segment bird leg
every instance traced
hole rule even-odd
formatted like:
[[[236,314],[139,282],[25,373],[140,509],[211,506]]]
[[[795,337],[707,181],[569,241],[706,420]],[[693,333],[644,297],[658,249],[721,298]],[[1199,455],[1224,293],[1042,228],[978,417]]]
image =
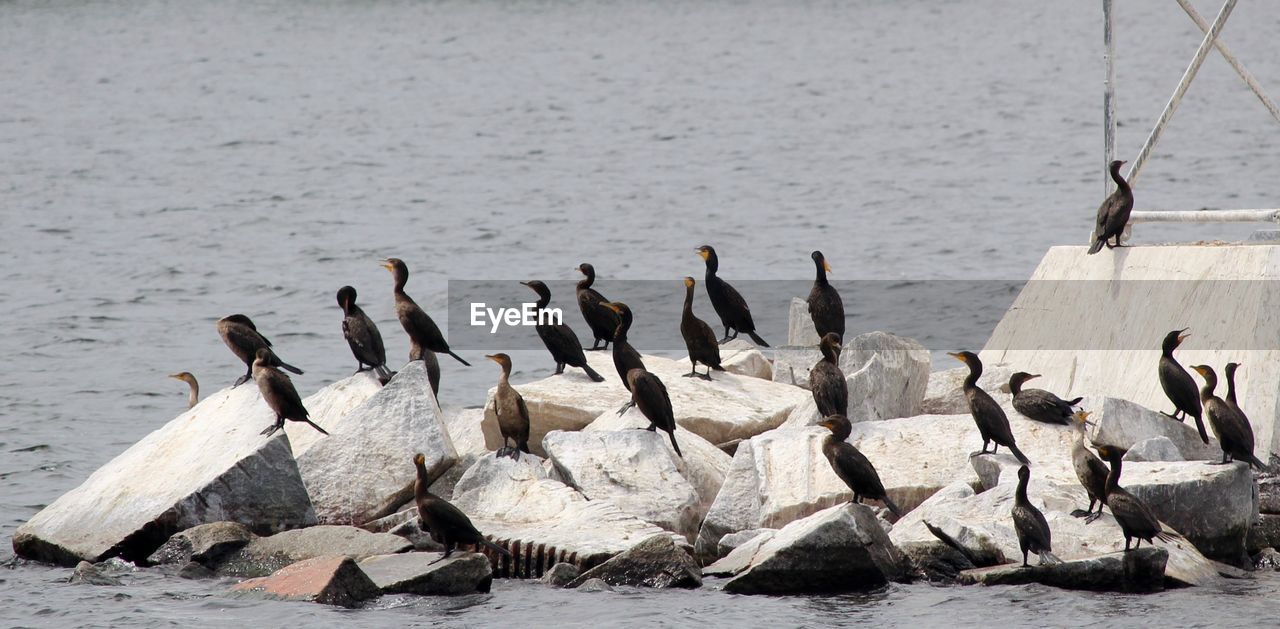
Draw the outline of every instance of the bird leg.
[[[706,369],[706,374],[696,374],[701,378],[707,381],[711,381],[712,379],[710,375],[711,367],[708,365]]]
[[[251,369],[243,376],[237,379],[234,383],[232,387],[233,388],[237,387],[246,382],[252,378],[252,373]]]
[[[682,375],[684,377],[690,377],[701,376],[696,371],[696,362],[691,360],[691,369],[690,373]]]
[[[261,435],[270,436],[274,434],[277,431],[283,428],[284,424],[284,420],[282,417],[278,417],[276,423],[270,425],[260,433]]]
[[[1180,417],[1178,416],[1183,414],[1183,412],[1175,407],[1175,411],[1171,414],[1171,413],[1160,412],[1164,415],[1174,420],[1181,422],[1185,422],[1185,416]]]
[[[733,340],[737,335],[737,331],[735,328],[731,337],[730,332],[730,326],[726,325],[725,328],[724,337],[718,341],[718,344],[723,344],[730,340]]]
[[[557,362],[557,367],[553,375],[560,375],[564,373],[565,367],[565,363],[561,362]]]
[[[617,415],[621,416],[624,414],[631,408],[636,405],[635,404],[634,400],[630,400],[617,410]]]

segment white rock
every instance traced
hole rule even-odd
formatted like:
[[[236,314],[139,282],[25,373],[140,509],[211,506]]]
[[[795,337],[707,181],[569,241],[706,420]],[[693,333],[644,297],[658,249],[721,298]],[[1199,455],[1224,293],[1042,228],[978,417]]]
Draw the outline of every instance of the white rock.
[[[785,346],[774,349],[774,359],[772,367],[772,379],[776,382],[801,387],[807,390],[810,388],[809,381],[809,373],[814,364],[822,358],[820,350],[815,347],[803,347]]]
[[[778,530],[762,528],[763,529],[753,529],[725,535],[719,542],[721,555],[727,555],[734,550],[746,543],[763,536],[771,537]],[[760,542],[767,541],[767,539]]]
[[[1185,460],[1178,448],[1169,438],[1161,436],[1146,439],[1137,443],[1124,454],[1124,461],[1144,462],[1169,461],[1181,461]]]
[[[490,456],[494,453],[486,447],[481,425],[484,415],[484,408],[474,407],[462,409],[452,409],[445,411],[445,426],[457,454],[457,460],[442,474],[433,481],[429,487],[431,493],[448,498],[453,495],[454,486],[466,471],[482,456]]]
[[[820,341],[808,309],[808,301],[794,296],[790,303],[787,346],[808,346],[817,347]]]
[[[134,561],[146,558],[174,532],[202,524],[223,521],[240,522],[261,535],[317,522],[284,431],[267,438],[258,433],[276,419],[254,386],[248,385],[216,392],[191,409],[152,432],[89,476],[81,485],[57,499],[14,533],[13,545],[17,555],[73,567],[80,560],[98,561],[118,553]],[[314,412],[311,418],[323,425],[337,420]]]
[[[698,494],[704,514],[717,497],[733,458],[715,445],[677,425],[675,435],[684,456],[674,458],[677,468]],[[646,428],[649,423],[641,414],[631,413],[620,416],[607,411],[585,428],[583,432],[632,430]],[[670,450],[669,440],[664,433],[659,433],[663,445]]]
[[[539,457],[522,454],[517,462],[509,458],[483,457],[464,475],[455,488],[453,504],[467,514],[481,532],[497,540],[520,540],[525,544],[545,547],[547,553],[557,556],[568,552],[573,559],[562,559],[581,566],[593,566],[651,536],[665,533],[662,529],[625,513],[609,500],[588,500],[571,487],[547,477]],[[667,532],[678,544],[686,543],[683,537]]]
[[[970,412],[963,391],[963,383],[970,371],[967,366],[958,367],[930,373],[921,412],[927,414],[962,414]],[[979,387],[986,391],[1004,408],[1012,410],[1012,395],[1008,385],[1010,378],[1015,371],[1008,366],[1000,364],[988,364],[984,363],[984,370],[977,383]]]
[[[431,393],[423,363],[415,361],[404,366],[389,383],[355,410],[325,426],[332,436],[317,442],[298,456],[298,466],[321,523],[359,525],[391,513],[411,496],[416,475],[411,458],[417,453],[425,454],[429,473],[434,479],[453,464],[457,456]]]
[[[773,376],[772,368],[768,359],[760,349],[750,342],[740,339],[734,339],[720,346],[721,365],[726,372],[744,376],[772,380]],[[685,372],[689,371],[690,362],[687,356],[676,361]],[[701,363],[696,371],[703,373],[706,368]],[[716,378],[717,372],[713,369],[711,377]]]
[[[326,421],[332,421],[346,416],[382,389],[381,382],[370,372],[361,372],[327,386],[305,400],[304,405],[308,410],[313,421],[332,434],[331,426],[316,418],[322,418]],[[305,423],[293,422],[286,422],[285,426],[295,459],[299,459],[310,447],[324,439],[324,435]],[[249,382],[249,386],[256,386],[254,382]]]
[[[919,415],[930,378],[931,358],[928,349],[913,339],[878,331],[858,335],[845,341],[840,357],[840,365],[847,378],[850,397],[849,418],[853,421],[870,421]]]
[[[1187,423],[1180,422],[1160,413],[1123,399],[1097,396],[1085,396],[1080,407],[1091,412],[1090,421],[1096,423],[1089,438],[1092,442],[1130,449],[1138,443],[1154,437],[1165,437],[1172,441],[1184,460],[1221,460],[1221,450],[1206,423],[1206,430],[1210,435],[1210,444],[1205,444],[1200,438],[1193,419],[1189,419]]]
[[[646,354],[643,359],[647,369],[657,375],[667,388],[678,424],[713,443],[722,443],[755,435],[780,425],[792,409],[811,395],[805,391],[758,378],[715,372],[711,383],[697,378],[684,378],[689,370],[677,361]],[[531,419],[530,448],[535,454],[545,455],[540,443],[543,436],[553,430],[578,431],[606,412],[614,412],[630,399],[630,395],[622,385],[609,352],[587,352],[588,361],[606,380],[601,383],[591,382],[580,370],[568,370],[565,374],[515,386],[526,402]],[[486,401],[486,413],[482,426],[489,449],[496,449],[502,441],[491,405]],[[628,413],[639,413],[638,409],[631,409]],[[495,391],[490,388],[489,399]]]

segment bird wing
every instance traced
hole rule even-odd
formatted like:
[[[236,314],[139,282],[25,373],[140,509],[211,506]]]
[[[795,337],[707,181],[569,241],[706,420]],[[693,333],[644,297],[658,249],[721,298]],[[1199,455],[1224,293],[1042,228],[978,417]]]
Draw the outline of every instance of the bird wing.
[[[1002,407],[988,394],[980,388],[972,388],[969,393],[968,399],[972,413],[977,417],[983,417],[986,425],[987,436],[1001,445],[1007,446],[1014,441],[1008,419]]]
[[[286,418],[299,420],[307,418],[309,415],[303,404],[300,396],[288,375],[274,368],[269,368],[265,378],[266,386],[280,405],[280,408],[274,409],[278,414]]]
[[[1210,424],[1224,449],[1231,447],[1227,451],[1235,457],[1236,453],[1231,450],[1247,451],[1251,455],[1255,444],[1253,432],[1246,419],[1240,414],[1232,409],[1224,402],[1215,396],[1208,401],[1204,407]]]
[[[430,508],[432,512],[433,520],[441,525],[450,535],[451,541],[465,543],[475,543],[483,537],[470,520],[462,511],[450,503],[440,498],[436,498],[432,503]]]
[[[271,343],[262,335],[252,328],[245,325],[231,325],[224,328],[227,342],[238,347],[248,350],[251,362],[254,352],[261,347],[271,347]]]
[[[884,488],[877,471],[867,457],[854,446],[847,442],[839,442],[834,445],[834,456],[831,462],[838,476],[857,493],[878,499],[886,494]]]
[[[632,393],[633,399],[642,412],[652,423],[665,430],[674,430],[673,412],[669,396],[665,385],[653,374],[646,372],[634,380]]]
[[[1149,537],[1148,532],[1152,535],[1161,531],[1160,523],[1144,502],[1121,488],[1117,491],[1113,490],[1107,497],[1106,504],[1111,510],[1115,518],[1130,529],[1131,533],[1140,533],[1144,539]]]
[[[1158,374],[1160,383],[1167,396],[1177,409],[1189,412],[1194,409],[1198,413],[1201,407],[1197,388],[1194,380],[1175,360],[1167,356],[1162,356],[1159,363]]]
[[[343,332],[353,352],[360,361],[366,364],[375,365],[385,364],[385,352],[382,348],[381,338],[371,321],[360,313],[360,315],[354,314],[345,317],[343,321]]]
[[[1045,419],[1064,422],[1070,417],[1072,410],[1068,404],[1050,392],[1038,389],[1025,389],[1014,396],[1013,405],[1018,412],[1032,419]]]
[[[726,301],[740,317],[739,322],[752,329],[755,327],[748,304],[738,291],[733,286],[726,282],[720,279],[723,289],[723,295]]]
[[[1015,505],[1012,511],[1015,529],[1031,542],[1030,549],[1051,551],[1051,531],[1043,514],[1032,505]]]

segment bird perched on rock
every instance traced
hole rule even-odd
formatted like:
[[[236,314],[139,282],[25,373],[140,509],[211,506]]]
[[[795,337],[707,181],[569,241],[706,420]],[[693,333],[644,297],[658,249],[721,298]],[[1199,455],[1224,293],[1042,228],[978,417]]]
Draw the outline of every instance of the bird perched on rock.
[[[974,454],[987,454],[987,443],[995,443],[990,452],[994,454],[999,445],[1007,446],[1016,458],[1025,465],[1030,465],[1030,461],[1018,448],[1005,412],[996,401],[976,384],[982,373],[983,366],[978,356],[968,351],[947,354],[968,365],[970,372],[962,385],[971,414],[983,440],[982,450]]]
[[[1040,564],[1053,564],[1062,562],[1052,552],[1051,530],[1045,517],[1041,511],[1031,504],[1027,494],[1030,476],[1030,468],[1023,464],[1018,471],[1019,482],[1016,489],[1014,506],[1011,513],[1020,548],[1024,557],[1023,567],[1029,567],[1028,552],[1034,552],[1040,557]]]
[[[823,441],[823,452],[837,476],[853,491],[854,495],[850,502],[861,504],[863,497],[881,501],[896,516],[902,516],[899,508],[888,496],[876,469],[863,453],[846,441],[851,433],[851,423],[844,415],[830,415],[817,425],[832,432]]]
[[[1106,465],[1091,451],[1085,445],[1086,427],[1093,424],[1087,420],[1090,414],[1087,410],[1074,413],[1072,419],[1075,431],[1071,452],[1073,468],[1090,501],[1087,510],[1073,510],[1072,515],[1076,517],[1089,517],[1093,515],[1093,508],[1097,503],[1099,515],[1104,505],[1106,479],[1109,471]]]
[[[414,486],[415,502],[419,514],[420,528],[428,532],[434,541],[443,545],[445,549],[443,556],[433,562],[442,560],[450,556],[456,546],[461,544],[487,547],[503,556],[511,557],[510,552],[485,538],[476,528],[465,514],[452,504],[429,491],[430,478],[425,466],[425,456],[419,452],[413,459],[417,474]]]
[[[530,418],[524,399],[509,383],[512,364],[510,357],[504,353],[484,356],[501,366],[501,374],[495,392],[492,405],[503,440],[503,447],[496,452],[497,457],[506,455],[518,460],[520,452],[529,453]],[[515,447],[508,447],[507,442],[513,442]]]
[[[269,436],[283,428],[286,420],[304,422],[326,435],[330,434],[309,419],[309,414],[289,377],[275,367],[273,353],[267,348],[260,348],[252,367],[252,373],[264,400],[277,417],[276,422],[263,430],[261,434]]]
[[[1196,385],[1189,373],[1173,358],[1173,353],[1189,335],[1183,329],[1169,332],[1162,341],[1162,353],[1158,365],[1158,374],[1160,383],[1166,395],[1175,405],[1175,412],[1167,415],[1179,421],[1185,421],[1186,416],[1194,417],[1199,435],[1204,443],[1210,443],[1202,418],[1202,408]]]
[[[595,273],[593,265],[586,263],[581,263],[577,269],[585,277],[576,284],[576,296],[580,310],[594,337],[593,345],[590,350],[608,349],[609,343],[614,342],[614,334],[619,323],[617,314],[605,306],[610,302],[599,292],[593,288]]]
[[[393,294],[395,302],[395,310],[403,328],[410,338],[412,344],[429,351],[448,354],[466,366],[471,365],[451,350],[447,341],[433,320],[404,290],[409,274],[406,263],[397,258],[384,259],[382,266],[392,273],[394,280]]]
[[[816,331],[820,339],[828,333],[834,333],[843,338],[845,331],[845,316],[843,302],[837,290],[829,282],[826,274],[832,271],[821,251],[813,251],[811,257],[816,267],[816,277],[808,299],[808,309]]]
[[[823,358],[812,367],[809,375],[810,389],[820,416],[847,416],[848,400],[847,382],[839,364],[839,355],[841,351],[841,338],[836,333],[828,333],[820,340],[820,348]]]
[[[588,362],[579,339],[570,326],[563,323],[554,324],[549,322],[543,323],[544,312],[550,304],[551,296],[549,288],[541,281],[534,280],[520,283],[535,291],[539,298],[535,305],[538,322],[534,329],[556,363],[555,375],[561,375],[567,365],[582,369],[593,382],[603,382],[604,378],[592,368]]]
[[[1129,220],[1134,203],[1134,199],[1131,188],[1120,174],[1119,169],[1126,162],[1114,159],[1109,166],[1110,175],[1117,185],[1117,189],[1107,197],[1098,209],[1094,236],[1095,240],[1087,253],[1096,254],[1105,245],[1108,249],[1121,246],[1120,238]],[[1116,241],[1114,245],[1108,241],[1114,237]]]
[[[269,350],[271,364],[300,375],[305,373],[300,369],[284,362],[270,350],[272,343],[259,332],[253,322],[244,314],[233,314],[218,320],[217,329],[220,336],[231,351],[246,364],[246,374],[235,381],[233,388],[249,380],[252,376],[254,362],[260,349],[265,348]]]
[[[713,331],[708,324],[694,315],[692,309],[695,281],[692,277],[684,277],[686,291],[681,318],[680,330],[688,351],[691,365],[691,372],[684,377],[699,377],[711,381],[710,370],[724,371],[717,342]],[[707,374],[696,373],[696,366],[700,363],[707,367]]]
[[[659,428],[668,433],[673,448],[678,456],[683,457],[674,435],[676,424],[670,398],[664,385],[657,376],[641,368],[635,368],[628,372],[627,378],[631,391],[634,404],[651,423],[646,430],[655,431]]]
[[[631,346],[628,340],[628,333],[633,321],[633,316],[631,310],[626,304],[619,302],[605,303],[606,308],[618,315],[618,324],[613,334],[614,344],[612,351],[612,356],[615,368],[625,388],[631,393],[632,385],[628,377],[629,372],[634,369],[647,370],[638,351]],[[620,416],[635,404],[634,397],[616,411]]]
[[[1137,539],[1137,543],[1133,545],[1133,549],[1138,548],[1143,540],[1153,543],[1153,539],[1159,539],[1166,542],[1175,542],[1174,535],[1163,530],[1158,520],[1143,501],[1119,486],[1124,451],[1113,446],[1098,446],[1097,451],[1110,465],[1110,471],[1107,477],[1105,489],[1105,502],[1119,525],[1125,538],[1125,551],[1129,552],[1131,540]],[[1088,521],[1096,520],[1101,514],[1091,515]]]
[[[373,369],[384,385],[393,375],[386,365],[387,359],[382,337],[375,324],[356,303],[357,293],[352,286],[342,286],[337,293],[337,301],[344,313],[342,325],[343,334],[348,343],[353,355],[358,361],[357,373]]]
[[[1230,362],[1225,365],[1225,373],[1227,384],[1227,394],[1224,401],[1233,409],[1248,420],[1247,415],[1238,403],[1237,398],[1235,380],[1235,375],[1240,363]]]
[[[718,268],[718,257],[713,247],[704,244],[696,250],[703,259],[706,267],[705,287],[714,309],[720,318],[725,330],[725,337],[718,342],[723,343],[736,338],[739,332],[748,334],[757,345],[764,347],[770,347],[755,331],[755,327],[749,307],[739,292],[727,282],[717,276]],[[732,336],[729,330],[733,330]]]
[[[1217,378],[1213,369],[1207,365],[1193,365],[1192,369],[1201,375],[1206,382],[1199,392],[1203,410],[1223,452],[1222,464],[1237,460],[1250,464],[1263,471],[1269,470],[1254,454],[1255,438],[1252,428],[1245,416],[1215,394]]]
[[[1032,420],[1051,424],[1070,425],[1074,407],[1084,398],[1080,397],[1069,400],[1063,400],[1051,392],[1035,388],[1023,389],[1022,384],[1029,380],[1040,377],[1040,375],[1017,372],[1010,377],[1009,386],[1013,396],[1013,407],[1021,414]]]
[[[183,381],[189,385],[188,409],[193,408],[197,405],[199,399],[199,385],[194,375],[189,372],[185,371],[169,375],[168,377]]]

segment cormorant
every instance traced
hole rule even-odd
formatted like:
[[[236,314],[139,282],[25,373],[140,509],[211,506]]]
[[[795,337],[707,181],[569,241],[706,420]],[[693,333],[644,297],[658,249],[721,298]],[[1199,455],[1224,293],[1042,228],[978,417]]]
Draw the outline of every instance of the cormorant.
[[[353,355],[358,361],[357,373],[373,369],[384,385],[393,375],[386,365],[386,353],[382,338],[375,324],[356,303],[357,292],[352,286],[342,286],[337,293],[337,301],[344,313],[342,329]]]
[[[1162,353],[1158,366],[1159,381],[1166,395],[1175,405],[1174,413],[1168,415],[1174,419],[1185,422],[1185,417],[1189,415],[1195,418],[1199,434],[1203,442],[1209,444],[1209,439],[1202,418],[1202,408],[1196,385],[1193,379],[1173,357],[1174,350],[1189,336],[1184,329],[1168,332],[1162,343]]]
[[[821,338],[820,347],[823,358],[812,367],[809,376],[810,388],[819,414],[824,417],[833,416],[847,416],[848,400],[847,382],[838,362],[841,349],[841,338],[836,333],[828,333]]]
[[[881,501],[896,516],[902,516],[899,508],[887,495],[877,471],[870,461],[854,446],[846,441],[851,433],[851,424],[845,416],[837,414],[828,416],[817,425],[832,431],[823,442],[823,452],[837,476],[854,492],[851,502],[861,504],[862,498],[869,498]]]
[[[1214,393],[1217,382],[1216,374],[1212,368],[1206,365],[1193,365],[1192,368],[1204,378],[1205,382],[1199,393],[1204,412],[1215,435],[1218,439],[1223,453],[1222,464],[1237,460],[1248,463],[1266,472],[1268,468],[1254,455],[1255,437],[1252,429],[1247,419]]]
[[[1105,464],[1091,451],[1085,446],[1086,427],[1093,424],[1087,419],[1091,412],[1087,411],[1078,411],[1072,417],[1075,430],[1071,452],[1073,467],[1078,479],[1085,490],[1090,500],[1088,508],[1084,510],[1075,509],[1071,514],[1076,517],[1095,517],[1093,509],[1096,503],[1098,507],[1097,515],[1101,514],[1104,503],[1106,479],[1109,470]]]
[[[224,342],[233,353],[244,362],[247,368],[246,374],[235,381],[233,388],[253,378],[253,365],[259,349],[273,347],[267,338],[257,331],[256,327],[248,317],[242,314],[232,314],[217,321],[217,330]],[[270,358],[271,364],[300,375],[305,372],[284,362],[272,352]]]
[[[486,539],[475,527],[467,516],[452,504],[429,491],[430,480],[425,465],[425,456],[419,452],[413,459],[417,474],[414,486],[415,502],[418,511],[420,528],[429,533],[433,540],[444,545],[444,555],[435,562],[449,557],[456,546],[462,544],[478,546],[483,545],[504,556],[511,557],[510,552]]]
[[[845,333],[845,314],[842,300],[837,290],[828,282],[826,274],[832,270],[820,251],[813,251],[811,256],[816,266],[816,277],[808,299],[808,309],[819,338],[823,337],[828,333],[836,333],[842,338]]]
[[[252,368],[252,373],[264,400],[277,417],[276,422],[263,430],[260,434],[269,436],[283,428],[285,420],[305,422],[326,436],[330,434],[309,419],[309,414],[289,377],[275,367],[275,358],[270,349],[264,347],[258,349]]]
[[[397,258],[387,258],[382,266],[390,271],[394,278],[394,296],[396,313],[411,342],[421,348],[434,352],[448,354],[466,366],[471,366],[468,362],[450,350],[449,345],[435,322],[403,291],[409,274],[404,262]]]
[[[566,365],[582,368],[593,382],[603,382],[604,378],[589,365],[580,342],[572,328],[562,322],[558,324],[542,323],[535,324],[535,330],[556,363],[555,376],[563,373]],[[551,299],[549,288],[541,281],[534,280],[520,283],[534,290],[539,298],[536,304],[538,321],[542,322],[542,314],[549,304]]]
[[[1119,173],[1119,169],[1126,162],[1117,159],[1109,164],[1110,175],[1117,185],[1117,189],[1107,197],[1098,209],[1094,235],[1095,241],[1087,253],[1096,254],[1104,245],[1108,248],[1121,246],[1120,239],[1125,227],[1129,220],[1134,202],[1133,194],[1129,185]],[[1111,237],[1115,237],[1115,245],[1108,242]]]
[[[1123,451],[1113,446],[1099,446],[1096,451],[1111,464],[1105,487],[1105,502],[1119,525],[1125,538],[1125,551],[1129,552],[1131,540],[1135,538],[1139,541],[1132,548],[1137,549],[1143,540],[1153,543],[1153,539],[1159,539],[1166,542],[1173,542],[1175,537],[1162,529],[1161,525],[1145,503],[1119,486],[1118,480],[1121,474]]]
[[[1051,531],[1043,513],[1031,504],[1027,495],[1027,489],[1030,477],[1030,468],[1023,464],[1018,471],[1019,482],[1016,489],[1015,502],[1011,512],[1015,530],[1024,559],[1023,567],[1029,567],[1028,552],[1035,552],[1039,557],[1040,565],[1062,563],[1052,552]]]
[[[964,392],[973,418],[978,428],[984,443],[981,451],[973,454],[986,454],[988,442],[994,442],[991,452],[993,455],[1000,444],[1008,447],[1015,457],[1025,465],[1030,465],[1029,459],[1017,448],[1007,416],[1001,406],[976,384],[982,372],[982,364],[977,355],[968,351],[947,354],[966,364],[969,368],[970,372],[963,385]]]
[[[619,316],[619,324],[614,333],[614,346],[612,350],[612,356],[615,367],[625,388],[630,392],[632,388],[628,376],[630,371],[637,368],[647,371],[640,355],[630,344],[627,338],[628,332],[633,320],[632,312],[626,304],[619,302],[611,302],[604,305],[611,311]],[[618,414],[621,415],[636,404],[632,398],[619,409]]]
[[[493,407],[499,428],[503,438],[503,447],[496,452],[496,456],[506,455],[518,460],[520,452],[530,453],[528,443],[530,428],[529,414],[524,400],[517,390],[510,385],[509,381],[512,365],[510,357],[504,353],[484,356],[501,366],[501,373],[493,399]],[[507,447],[508,441],[514,442],[515,447]]]
[[[434,399],[438,402],[438,394],[440,386],[441,374],[440,366],[435,352],[425,349],[410,340],[409,362],[420,360],[424,362]]]
[[[1247,415],[1238,404],[1236,395],[1235,378],[1236,371],[1240,364],[1233,362],[1229,362],[1225,367],[1225,372],[1227,384],[1227,394],[1225,400],[1227,404],[1247,420]]]
[[[1063,400],[1051,392],[1039,389],[1022,389],[1022,384],[1028,380],[1040,377],[1040,375],[1017,372],[1010,377],[1009,386],[1013,396],[1013,407],[1021,414],[1032,420],[1045,423],[1067,425],[1071,423],[1071,417],[1074,411],[1072,407],[1080,403],[1083,398],[1079,397],[1069,400]]]
[[[591,350],[608,349],[609,342],[614,342],[614,334],[619,322],[618,315],[605,306],[610,302],[592,287],[595,279],[594,267],[588,263],[581,263],[577,269],[586,277],[577,283],[576,295],[580,310],[585,320],[592,332],[594,341]],[[604,346],[599,346],[603,340]]]
[[[714,332],[708,324],[694,315],[692,309],[695,281],[692,277],[684,277],[686,291],[680,325],[680,330],[688,351],[691,364],[691,372],[684,377],[699,377],[711,381],[710,370],[725,371],[721,364],[721,358]],[[705,375],[696,372],[696,367],[699,362],[708,367]]]
[[[708,245],[703,245],[696,250],[706,263],[705,287],[714,309],[719,316],[725,329],[725,335],[720,343],[736,338],[739,332],[748,334],[757,345],[764,347],[770,347],[755,331],[755,326],[748,305],[736,289],[716,275],[718,268],[718,258],[714,249]],[[730,328],[734,333],[730,336]]]
[[[171,374],[168,377],[186,382],[189,386],[189,398],[188,396],[189,409],[195,407],[199,400],[199,385],[194,375],[189,372],[184,371],[179,373]]]
[[[664,385],[657,376],[640,367],[632,369],[628,372],[626,380],[631,391],[633,402],[650,422],[647,430],[654,431],[659,428],[668,433],[673,448],[678,456],[683,457],[674,435],[676,424],[670,398]]]

